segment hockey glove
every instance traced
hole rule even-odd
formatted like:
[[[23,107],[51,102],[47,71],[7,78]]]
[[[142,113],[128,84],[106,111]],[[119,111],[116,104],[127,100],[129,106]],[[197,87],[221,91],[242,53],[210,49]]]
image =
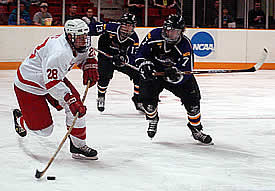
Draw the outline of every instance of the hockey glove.
[[[154,65],[151,61],[145,61],[141,63],[139,67],[139,70],[141,75],[144,80],[151,80],[155,79],[155,75],[154,77],[153,74],[155,71],[156,73]]]
[[[128,62],[128,56],[124,54],[120,53],[118,54],[113,56],[113,60],[112,61],[114,65],[118,67],[122,67],[126,65],[125,64],[123,64]]]
[[[95,85],[99,78],[98,69],[98,67],[97,60],[93,58],[89,58],[85,61],[87,62],[82,66],[83,72],[83,85],[87,85],[89,79],[91,81],[90,86],[91,88],[94,84]]]
[[[78,111],[79,113],[78,119],[79,118],[83,117],[86,113],[87,108],[83,104],[80,100],[79,100],[73,95],[69,95],[71,94],[67,93],[64,98],[64,99],[69,106],[70,109],[73,115],[75,116]]]
[[[179,80],[181,76],[182,75],[178,74],[178,69],[175,67],[167,67],[169,68],[165,68],[164,72],[166,77],[168,77],[171,81],[175,81],[174,82]]]

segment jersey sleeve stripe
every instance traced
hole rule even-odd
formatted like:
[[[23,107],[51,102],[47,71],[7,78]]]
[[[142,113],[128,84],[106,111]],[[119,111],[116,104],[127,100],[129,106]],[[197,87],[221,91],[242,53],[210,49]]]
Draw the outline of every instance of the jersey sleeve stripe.
[[[38,84],[34,82],[30,81],[24,79],[21,74],[19,68],[17,71],[17,75],[20,82],[27,85],[33,86],[38,88],[42,88],[43,90],[43,87],[42,87]]]
[[[47,89],[49,89],[56,85],[60,82],[62,81],[60,80],[54,80],[52,81],[51,81],[45,85]]]

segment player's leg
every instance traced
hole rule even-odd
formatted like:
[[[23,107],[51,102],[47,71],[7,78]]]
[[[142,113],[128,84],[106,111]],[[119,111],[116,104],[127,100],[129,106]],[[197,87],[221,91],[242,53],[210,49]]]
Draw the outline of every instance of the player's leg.
[[[98,63],[98,67],[99,79],[97,84],[98,92],[97,105],[97,109],[101,112],[103,112],[105,108],[105,96],[109,83],[113,76],[114,71],[114,67],[109,58],[99,57]]]
[[[116,67],[117,70],[129,76],[132,81],[133,79],[134,91],[133,95],[132,100],[134,103],[137,110],[144,112],[144,108],[139,96],[139,85],[140,75],[139,71],[137,71],[129,67],[123,66],[125,67]]]
[[[148,136],[152,139],[155,135],[157,131],[157,125],[159,120],[158,111],[158,98],[160,93],[163,89],[163,88],[160,81],[158,80],[152,80],[146,81],[141,79],[140,84],[140,98],[143,104],[146,116],[146,120],[148,120],[149,124],[149,126],[147,132]]]
[[[24,91],[14,86],[15,93],[21,110],[15,109],[13,112],[15,125],[15,129],[18,134],[23,137],[27,134],[27,131],[30,131],[41,136],[48,136],[52,133],[53,129],[53,123],[51,114],[47,103],[46,98],[44,95],[35,95]]]
[[[70,151],[72,154],[72,158],[79,159],[83,159],[96,160],[97,158],[97,151],[86,145],[86,128],[85,115],[84,117],[78,118],[77,119],[73,128],[69,136],[70,142]],[[66,123],[68,129],[73,123],[74,117],[69,108],[68,104],[62,103],[61,103],[63,108],[65,109],[66,119]],[[80,100],[80,96],[78,92],[70,82],[68,79],[64,80],[65,84],[69,87],[72,93]]]
[[[200,142],[208,144],[212,142],[212,138],[208,135],[203,133],[202,131],[203,127],[201,123],[200,102],[201,97],[199,87],[194,76],[193,75],[190,79],[183,84],[178,86],[174,86],[170,84],[165,87],[175,95],[180,98],[187,112],[188,117],[188,121],[189,121],[187,125],[191,131],[194,139],[200,141]]]

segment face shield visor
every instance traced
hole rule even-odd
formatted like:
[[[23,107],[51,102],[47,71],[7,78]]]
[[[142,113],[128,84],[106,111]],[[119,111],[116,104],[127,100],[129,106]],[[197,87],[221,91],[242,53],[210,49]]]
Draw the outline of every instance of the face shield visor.
[[[81,35],[74,35],[74,37],[72,37],[72,44],[77,52],[82,53],[87,52],[91,44],[91,37],[87,34],[83,34]]]

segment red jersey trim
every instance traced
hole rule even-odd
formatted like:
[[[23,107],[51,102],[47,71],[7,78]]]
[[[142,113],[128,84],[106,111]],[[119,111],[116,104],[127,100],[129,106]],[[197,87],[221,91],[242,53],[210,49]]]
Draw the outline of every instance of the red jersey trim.
[[[34,82],[23,79],[22,75],[21,74],[19,68],[17,71],[17,75],[20,82],[27,85],[33,86],[38,88],[45,89],[42,87],[38,84]]]
[[[60,80],[54,80],[52,81],[51,81],[45,85],[47,89],[49,89],[56,85],[60,82],[62,81]]]

